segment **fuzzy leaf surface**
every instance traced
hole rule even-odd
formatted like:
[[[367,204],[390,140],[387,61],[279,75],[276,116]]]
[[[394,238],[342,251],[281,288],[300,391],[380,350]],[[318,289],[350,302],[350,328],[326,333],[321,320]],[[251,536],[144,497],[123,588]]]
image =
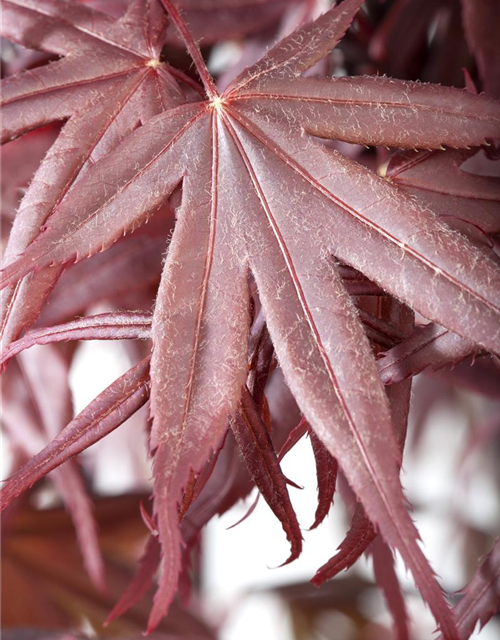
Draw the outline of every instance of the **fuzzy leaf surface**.
[[[45,0],[13,1],[4,3],[3,30],[8,37],[21,44],[65,56],[57,62],[11,76],[2,82],[3,142],[56,120],[69,119],[41,164],[18,211],[5,255],[7,265],[20,255],[35,238],[75,183],[87,169],[139,125],[151,117],[185,101],[184,95],[165,64],[158,62],[167,27],[167,15],[157,0],[134,0],[122,18],[118,20],[75,1]],[[61,274],[61,268],[45,268],[38,274],[32,274],[3,295],[1,334],[4,345],[8,344],[35,321],[45,300]]]
[[[249,314],[247,277],[250,270],[256,283],[272,341],[287,382],[304,416],[343,471],[369,517],[389,545],[400,552],[447,639],[457,639],[454,622],[433,573],[417,542],[418,534],[408,514],[399,479],[400,452],[392,431],[390,410],[370,346],[355,309],[330,255],[350,266],[433,321],[487,349],[500,352],[500,268],[489,255],[443,223],[436,214],[367,169],[324,146],[308,134],[351,142],[433,148],[478,145],[500,134],[500,114],[496,102],[457,90],[370,77],[321,80],[301,76],[339,41],[362,2],[348,0],[281,42],[219,95],[205,68],[198,66],[209,99],[179,106],[150,120],[89,169],[63,201],[45,230],[4,274],[6,284],[12,284],[32,270],[77,260],[105,249],[142,222],[182,183],[182,199],[159,290],[153,322],[152,391],[152,448],[155,453],[155,511],[162,547],[162,572],[149,627],[154,629],[174,596],[181,563],[178,506],[193,471],[198,472],[224,436],[227,415],[235,410],[246,375]],[[164,0],[197,65],[202,58],[169,0]]]

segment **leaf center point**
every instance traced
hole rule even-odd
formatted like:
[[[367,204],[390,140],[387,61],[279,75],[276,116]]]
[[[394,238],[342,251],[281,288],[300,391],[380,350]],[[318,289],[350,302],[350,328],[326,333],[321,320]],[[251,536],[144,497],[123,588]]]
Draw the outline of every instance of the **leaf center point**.
[[[146,66],[153,69],[157,69],[161,64],[160,60],[156,59],[150,59],[146,64]]]
[[[225,102],[224,98],[220,96],[215,96],[212,100],[209,105],[209,107],[215,110],[220,114],[223,110],[225,103]]]

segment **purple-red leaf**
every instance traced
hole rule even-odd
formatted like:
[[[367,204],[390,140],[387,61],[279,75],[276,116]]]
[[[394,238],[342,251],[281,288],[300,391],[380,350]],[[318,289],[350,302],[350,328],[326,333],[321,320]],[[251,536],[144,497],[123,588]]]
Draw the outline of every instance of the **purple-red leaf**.
[[[339,546],[336,554],[319,569],[311,581],[314,585],[319,586],[339,573],[350,568],[368,548],[377,535],[377,531],[367,517],[362,503],[357,503],[354,509],[349,530],[345,538]],[[386,389],[390,405],[395,438],[402,452],[406,437],[410,403],[411,385],[410,381]],[[395,330],[404,333],[410,331],[414,323],[413,314],[402,305],[391,299],[378,304],[379,313],[385,321],[393,321]]]
[[[185,120],[189,137],[174,145],[179,171],[187,150],[191,149],[202,163],[197,174],[184,177],[182,202],[168,254],[155,308],[153,324],[152,389],[151,411],[153,418],[151,446],[154,451],[155,493],[155,508],[162,547],[162,571],[150,621],[150,628],[154,628],[166,612],[174,595],[181,566],[180,549],[181,540],[176,509],[192,469],[197,473],[224,436],[228,414],[235,410],[246,375],[249,315],[247,269],[237,258],[239,253],[232,230],[232,218],[229,204],[230,190],[222,188],[218,136],[218,124],[214,111],[206,119],[204,107],[196,106]],[[164,147],[169,142],[163,138],[159,144]]]
[[[290,563],[300,555],[302,548],[302,536],[295,512],[291,503],[287,487],[287,481],[282,472],[267,429],[260,416],[251,394],[245,385],[242,391],[240,410],[231,420],[231,427],[250,474],[256,485],[270,507],[281,523],[291,546],[291,554],[284,564]]]
[[[158,61],[166,29],[166,15],[157,0],[134,0],[123,17],[117,21],[78,2],[54,0],[9,0],[4,3],[3,27],[9,37],[22,43],[66,56],[60,61],[6,79],[3,83],[3,131],[5,140],[52,121],[71,117],[40,166],[18,212],[5,256],[5,263],[9,264],[22,253],[37,236],[52,215],[58,216],[58,206],[86,170],[140,124],[158,113],[182,103],[186,100],[166,66]],[[2,296],[2,339],[7,345],[35,321],[45,300],[61,274],[60,268],[44,268],[41,273],[31,275]],[[34,30],[38,36],[32,41]]]
[[[303,417],[298,424],[291,430],[279,452],[278,461],[279,463],[284,457],[304,436],[310,432],[310,427],[307,421]]]
[[[310,529],[313,529],[319,526],[327,516],[332,505],[335,492],[338,467],[337,461],[332,456],[315,433],[311,431],[310,435],[312,447],[315,459],[318,485],[318,505],[315,514],[315,519]]]
[[[356,508],[351,521],[350,528],[345,538],[340,545],[336,554],[316,572],[315,576],[311,580],[312,584],[318,587],[339,573],[351,567],[361,556],[376,537],[377,533],[361,507]]]
[[[60,325],[34,330],[12,344],[5,350],[0,359],[0,366],[5,366],[12,357],[32,346],[74,340],[110,340],[133,339],[145,339],[150,337],[152,317],[149,313],[118,312],[97,315],[79,319]]]
[[[331,258],[349,266],[432,321],[486,349],[500,353],[500,266],[487,252],[451,228],[426,206],[364,167],[322,144],[313,135],[369,144],[432,147],[478,145],[500,134],[500,116],[496,102],[457,90],[374,77],[318,79],[299,76],[328,53],[344,33],[361,3],[348,0],[280,43],[220,95],[196,45],[171,0],[162,0],[180,31],[206,89],[206,101],[179,106],[149,120],[85,172],[49,218],[47,228],[5,272],[5,285],[13,285],[31,271],[78,260],[108,247],[141,223],[174,192],[182,197],[154,312],[151,374],[155,489],[155,514],[162,551],[162,570],[149,625],[153,629],[172,602],[182,564],[178,511],[185,491],[225,436],[227,416],[235,410],[247,375],[248,311],[248,274],[253,276],[277,357],[302,413],[344,473],[372,523],[390,546],[401,554],[447,640],[457,639],[455,625],[434,575],[421,551],[399,481],[400,449],[392,431],[390,409],[362,323]],[[261,426],[262,402],[249,426]]]
[[[469,341],[433,323],[415,329],[414,333],[388,351],[384,353],[378,363],[379,373],[384,384],[393,384],[414,376],[423,371],[429,369],[433,371],[461,361],[477,351],[475,345]]]
[[[122,239],[107,251],[96,255],[69,268],[63,274],[51,295],[49,303],[43,308],[40,318],[40,325],[49,326],[67,321],[76,316],[83,315],[90,306],[103,301],[113,301],[119,308],[128,295],[144,291],[148,291],[159,283],[161,272],[162,258],[165,248],[165,239],[161,237],[138,236],[134,234]]]
[[[395,571],[395,567],[394,556],[389,547],[384,543],[379,536],[373,542],[370,548],[370,554],[372,555],[375,578],[379,587],[383,592],[389,610],[392,616],[394,622],[395,634],[396,640],[409,640],[410,636],[408,626],[408,615],[403,594]]]
[[[114,620],[125,613],[136,604],[141,601],[151,587],[160,562],[160,556],[161,548],[156,536],[150,536],[138,564],[138,568],[134,577],[122,595],[120,599],[113,608],[105,622],[106,627]]]
[[[466,169],[466,161],[473,157],[476,151],[467,150],[447,150],[446,152],[412,151],[399,152],[393,155],[386,170],[387,179],[432,208],[450,226],[459,223],[466,223],[464,230],[472,231],[479,228],[486,234],[500,233],[500,179],[490,176],[477,174]]]
[[[478,568],[472,579],[464,590],[464,595],[458,604],[454,607],[453,611],[456,617],[460,640],[467,640],[474,630],[479,621],[481,629],[500,608],[500,541],[496,540],[492,550]]]

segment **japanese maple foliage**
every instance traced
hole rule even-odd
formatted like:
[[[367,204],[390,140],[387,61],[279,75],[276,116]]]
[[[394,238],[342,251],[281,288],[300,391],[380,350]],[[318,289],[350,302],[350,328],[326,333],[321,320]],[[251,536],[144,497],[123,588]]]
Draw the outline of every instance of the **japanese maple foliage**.
[[[329,512],[340,476],[352,515],[351,527],[339,550],[312,579],[318,585],[349,566],[365,551],[373,557],[375,575],[385,595],[400,639],[408,638],[408,616],[393,565],[393,552],[399,552],[445,639],[468,638],[477,620],[483,623],[496,611],[495,579],[484,577],[485,567],[498,565],[494,550],[477,574],[461,603],[452,610],[420,545],[399,478],[407,430],[412,378],[419,372],[439,369],[478,354],[500,355],[500,262],[494,246],[500,230],[499,179],[463,169],[483,146],[494,164],[500,135],[500,106],[489,58],[492,38],[481,41],[486,2],[477,13],[470,2],[464,2],[465,30],[488,94],[376,75],[317,76],[355,19],[363,38],[363,0],[345,0],[280,40],[220,91],[195,40],[208,30],[208,43],[242,34],[246,4],[163,0],[132,0],[117,17],[104,3],[69,0],[4,0],[4,35],[18,44],[50,53],[59,59],[7,77],[3,82],[3,141],[10,141],[40,127],[65,121],[19,205],[6,250],[3,273],[2,366],[19,355],[27,369],[34,345],[93,339],[139,340],[134,366],[75,417],[59,425],[53,441],[12,473],[2,491],[3,508],[41,478],[115,429],[149,400],[151,421],[149,439],[154,471],[153,516],[143,515],[152,533],[134,580],[109,618],[126,611],[144,595],[161,566],[148,628],[153,631],[167,613],[177,592],[187,592],[190,555],[205,524],[257,487],[281,524],[292,548],[287,563],[299,556],[304,541],[287,487],[294,483],[281,472],[281,458],[302,436],[309,436],[317,467],[318,504],[312,529],[319,526]],[[303,417],[298,424],[279,432],[267,399],[269,380],[278,365]],[[292,16],[298,2],[255,2],[245,34],[269,28],[284,12]],[[359,162],[341,152],[345,143],[393,149],[377,174],[356,150]],[[164,56],[181,38],[196,68],[176,69]],[[72,317],[104,299],[118,310],[76,319]],[[96,582],[102,582],[102,564],[95,548],[86,558]],[[74,516],[80,535],[85,527],[96,546],[95,530],[87,509],[84,524]],[[386,27],[375,34],[371,49],[391,44]],[[475,583],[484,595],[470,600]],[[205,26],[196,16],[203,9],[208,15]]]

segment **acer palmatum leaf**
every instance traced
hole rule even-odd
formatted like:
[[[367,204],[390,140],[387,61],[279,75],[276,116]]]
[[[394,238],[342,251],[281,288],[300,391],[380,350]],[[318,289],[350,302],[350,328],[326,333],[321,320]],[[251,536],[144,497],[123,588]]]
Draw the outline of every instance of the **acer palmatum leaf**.
[[[146,403],[149,397],[149,358],[145,358],[108,387],[72,420],[62,430],[53,440],[10,477],[0,491],[2,510],[6,508],[14,498],[30,487],[37,481],[114,430]]]
[[[289,433],[279,452],[278,461],[280,462],[284,457],[304,436],[310,432],[310,427],[307,421],[303,417],[300,421]]]
[[[302,548],[302,536],[299,524],[288,493],[287,480],[282,472],[267,429],[259,413],[251,394],[246,386],[242,390],[240,408],[231,421],[231,428],[247,466],[249,473],[260,492],[282,525],[291,547],[290,557],[282,564],[288,564],[294,560],[300,555]]]
[[[162,111],[162,99],[171,106],[172,102],[182,103],[185,99],[166,64],[159,63],[159,56],[165,39],[167,22],[165,13],[158,0],[133,0],[123,17],[117,20],[74,0],[4,0],[2,34],[9,39],[27,47],[46,51],[63,57],[57,62],[9,77],[3,83],[3,140],[12,139],[31,129],[54,121],[63,120],[79,112],[95,109],[116,92],[122,108],[128,109],[130,101],[135,102],[136,114],[129,113],[125,118],[134,120],[127,126],[133,128],[147,110]],[[129,85],[127,96],[120,96],[123,85]]]
[[[358,271],[346,265],[337,264],[337,266],[339,273],[342,277],[344,285],[350,294],[354,296],[372,295],[377,296],[384,295],[384,291],[377,285],[370,281]]]
[[[254,346],[252,355],[249,364],[249,374],[247,380],[247,386],[251,393],[257,409],[262,415],[265,409],[266,400],[264,391],[274,364],[274,350],[271,339],[264,320],[260,324],[260,316],[254,321],[250,338],[250,344],[254,341]],[[266,425],[270,431],[272,426]]]
[[[199,536],[201,530],[213,516],[225,513],[237,502],[246,498],[254,486],[253,482],[250,478],[245,466],[240,463],[239,449],[232,433],[229,429],[220,452],[216,452],[217,458],[209,477],[199,495],[194,499],[181,523],[182,537],[188,549],[192,548]]]
[[[170,110],[164,120],[155,119],[156,123],[161,122],[161,131],[143,126],[136,130],[136,134],[143,133],[143,139],[137,144],[134,133],[126,138],[124,145],[134,142],[134,149],[128,152],[133,164],[118,162],[113,151],[91,167],[62,201],[48,221],[46,230],[38,236],[19,260],[5,268],[4,275],[11,271],[17,271],[21,261],[29,260],[30,266],[26,272],[53,264],[63,264],[87,257],[107,248],[122,236],[124,232],[132,230],[145,221],[152,212],[156,210],[181,181],[184,168],[182,162],[187,152],[185,134],[190,132],[192,152],[196,151],[198,134],[202,136],[203,127],[197,130],[206,111],[205,103],[197,103]],[[124,148],[120,145],[115,151],[122,162]],[[5,279],[4,284],[9,285],[19,278]],[[156,187],[152,187],[153,173],[157,176]],[[32,254],[36,250],[40,255],[35,259]],[[106,174],[106,181],[101,180]]]
[[[271,427],[264,391],[272,365],[274,351],[266,325],[260,313],[253,324],[250,341],[253,346],[249,364],[247,383],[243,388],[239,407],[230,421],[231,429],[247,467],[250,476],[273,512],[281,523],[291,546],[291,554],[284,564],[291,562],[298,557],[302,549],[302,537],[298,521],[289,496],[287,484],[296,488],[301,488],[283,475],[270,435]],[[233,527],[245,520],[254,511],[256,500],[247,512]]]
[[[369,520],[361,503],[357,503],[354,509],[349,529],[344,539],[339,546],[336,554],[320,568],[311,580],[312,584],[318,587],[341,572],[350,568],[366,551],[377,536],[377,531]],[[403,451],[406,438],[411,395],[411,380],[385,389],[389,400],[395,439],[402,452]],[[411,331],[414,325],[414,317],[409,309],[393,300],[379,300],[377,304],[379,311],[378,315],[385,321],[390,321],[394,323],[394,330],[404,333]]]
[[[318,491],[318,505],[315,514],[315,518],[313,523],[310,528],[311,530],[316,528],[321,524],[328,514],[333,503],[336,485],[338,466],[337,462],[326,448],[318,437],[312,430],[310,434],[311,443],[315,459]]]
[[[447,224],[466,223],[465,232],[479,228],[483,235],[500,233],[500,182],[497,178],[475,174],[464,170],[461,165],[476,152],[472,150],[449,150],[444,153],[434,152],[399,152],[392,157],[387,169],[387,176],[394,183],[429,206],[443,218]],[[476,352],[477,348],[471,342],[451,333],[434,323],[416,330],[413,335],[389,351],[379,363],[379,369],[384,383],[395,382],[428,368],[435,370],[447,365],[455,363]]]
[[[181,138],[191,140],[215,112],[229,122],[235,134],[246,132],[249,144],[267,152],[266,167],[280,167],[280,178],[294,181],[296,188],[314,193],[318,208],[307,217],[316,226],[323,229],[332,240],[320,240],[335,254],[410,303],[425,315],[490,349],[499,349],[495,288],[498,268],[480,252],[437,220],[432,214],[360,166],[306,139],[289,135],[291,106],[270,91],[262,91],[256,96],[236,94],[234,89],[221,99],[224,107],[212,108],[209,103],[177,108],[166,117],[155,119],[156,143],[147,144],[154,131],[143,127],[128,139],[120,149],[121,153],[134,154],[138,164],[146,169],[134,172],[124,166],[118,177],[116,163],[110,164],[111,154],[95,167],[97,175],[104,171],[119,190],[114,197],[89,178],[74,187],[76,202],[83,198],[92,183],[95,201],[81,207],[70,223],[68,206],[61,205],[57,218],[18,262],[5,270],[5,283],[13,282],[33,268],[39,268],[45,264],[68,262],[106,247],[122,232],[141,222],[162,197],[154,191],[139,198],[141,207],[133,215],[123,216],[119,229],[110,227],[97,239],[88,232],[89,226],[112,216],[117,207],[135,197],[142,184],[147,184],[169,159],[172,170],[164,188],[163,198],[173,189],[174,174],[180,182],[181,167],[176,171],[173,147],[181,146]],[[460,130],[463,145],[481,142],[474,133],[478,126],[484,127],[485,135],[493,135],[498,127],[497,105],[479,97],[448,88],[439,98],[452,112],[457,101],[477,101],[474,115],[460,115],[452,129]],[[397,109],[408,120],[412,114],[419,123],[419,107],[439,121],[443,107],[416,103],[409,109],[399,104]],[[409,267],[412,277],[429,283],[428,294],[424,298],[404,284]],[[307,100],[303,95],[294,115],[300,123]],[[464,317],[456,308],[458,291],[469,313]],[[359,237],[364,251],[353,251],[350,244],[353,237]],[[354,192],[342,178],[346,171],[358,187]],[[424,94],[442,89],[420,84],[417,91]],[[370,97],[370,108],[387,109],[386,99],[383,106]],[[321,166],[328,172],[327,176],[315,175]],[[445,141],[436,131],[435,146]],[[407,121],[403,126],[409,136],[413,130]],[[271,128],[269,107],[276,111]],[[346,229],[341,235],[335,232],[339,223]],[[381,257],[376,261],[367,258],[374,252]],[[409,266],[393,270],[392,265],[402,263]],[[300,83],[317,82],[310,78],[300,78]],[[420,144],[418,131],[412,144]],[[148,161],[144,157],[144,145],[148,147]],[[294,204],[299,210],[302,205],[299,197]],[[338,80],[322,80],[325,86]],[[369,206],[369,218],[362,213]],[[281,120],[276,117],[281,104]],[[163,138],[171,142],[164,145],[160,143]],[[250,91],[249,79],[244,91]],[[263,75],[254,82],[264,82]],[[462,105],[456,112],[464,113]],[[485,110],[478,121],[477,114]],[[301,163],[291,157],[301,157]],[[329,107],[336,113],[333,102]],[[73,205],[71,197],[65,201]]]
[[[408,196],[368,170],[320,145],[306,134],[336,137],[349,142],[438,148],[442,145],[463,146],[479,144],[500,134],[500,117],[497,103],[453,89],[374,78],[318,80],[299,76],[334,47],[361,3],[348,0],[273,48],[259,64],[243,73],[223,95],[218,95],[186,28],[184,34],[210,98],[205,102],[178,107],[146,123],[89,170],[68,194],[45,231],[5,273],[7,283],[13,283],[34,268],[73,261],[106,247],[143,220],[183,181],[183,201],[168,258],[155,313],[152,375],[157,513],[164,555],[160,586],[150,623],[154,626],[167,609],[174,592],[180,565],[177,505],[190,474],[189,465],[198,470],[219,441],[227,413],[236,406],[238,390],[244,381],[247,326],[246,274],[249,267],[257,283],[272,340],[288,382],[304,414],[343,469],[370,517],[390,544],[400,551],[448,638],[456,637],[452,620],[433,575],[416,542],[416,532],[406,511],[398,476],[399,452],[392,436],[388,406],[369,345],[347,293],[328,256],[332,254],[433,320],[491,350],[500,351],[498,296],[500,269],[489,257]],[[173,6],[165,0],[177,24],[183,25]]]
[[[318,587],[328,580],[345,570],[349,569],[362,555],[377,536],[377,533],[370,521],[366,516],[361,506],[355,509],[347,535],[339,546],[336,554],[326,563],[319,569],[311,580],[311,583]]]
[[[228,527],[227,530],[231,530],[241,524],[251,516],[255,510],[260,500],[262,493],[258,492],[250,506],[241,518],[233,524]]]
[[[434,151],[401,151],[392,156],[386,169],[385,174],[390,181],[432,208],[437,213],[450,225],[459,222],[468,224],[470,232],[478,228],[486,234],[500,234],[500,179],[496,177],[476,174],[467,169],[464,163],[475,155],[478,151],[463,149],[455,150],[449,149],[444,152]],[[461,228],[467,231],[467,226]]]
[[[472,354],[476,353],[477,349],[473,343],[433,323],[416,328],[414,333],[392,348],[384,353],[378,363],[378,368],[382,381],[386,384],[393,384],[414,376],[425,370],[436,370],[460,362]]]
[[[136,604],[141,601],[151,587],[158,567],[160,562],[161,548],[157,538],[152,534],[148,539],[141,557],[139,560],[137,570],[132,580],[118,601],[113,608],[106,620],[103,626],[108,626],[111,622],[125,613]]]
[[[370,555],[372,556],[374,572],[376,581],[383,593],[389,610],[394,621],[395,635],[396,640],[409,640],[410,636],[408,626],[408,614],[398,578],[395,569],[395,561],[394,556],[391,550],[383,541],[379,536],[372,543],[369,549]]]
[[[12,39],[24,45],[42,49],[65,56],[61,61],[12,76],[2,82],[3,142],[36,127],[69,117],[58,138],[41,164],[19,209],[4,258],[7,264],[13,261],[38,235],[48,219],[87,168],[105,154],[142,122],[171,107],[182,103],[186,100],[166,66],[158,61],[167,25],[166,13],[157,0],[134,0],[123,17],[119,21],[75,1],[63,2],[59,0],[13,0],[4,2],[3,32]],[[42,305],[61,273],[58,267],[31,276],[2,296],[2,339],[5,347],[38,317]]]
[[[373,342],[379,346],[387,348],[387,345],[393,346],[395,342],[399,342],[408,337],[408,332],[400,329],[391,323],[379,318],[367,311],[358,303],[358,315],[364,326],[368,337]]]
[[[64,322],[79,315],[83,315],[90,306],[103,301],[113,301],[118,307],[123,307],[123,299],[131,294],[156,288],[161,275],[162,259],[165,248],[165,237],[136,236],[133,234],[125,237],[114,245],[107,252],[100,253],[65,270],[50,297],[50,304],[44,306],[40,316],[39,323],[44,326],[50,326]],[[116,273],[120,276],[117,281]]]
[[[150,339],[152,318],[151,313],[116,312],[96,315],[78,319],[64,324],[40,329],[32,331],[13,343],[5,350],[0,358],[0,366],[5,366],[12,357],[25,350],[35,345],[42,345],[57,342],[63,342],[73,340],[110,340],[133,339]]]
[[[201,118],[205,110],[196,106],[192,121],[203,126],[189,143],[185,139],[182,149],[173,145],[176,155],[184,154],[188,143],[201,161],[197,175],[184,179],[182,205],[170,246],[155,307],[152,334],[153,339],[151,412],[153,419],[151,447],[155,454],[154,462],[155,482],[155,508],[163,557],[159,589],[156,595],[149,625],[153,629],[166,612],[174,594],[180,569],[180,537],[177,509],[191,470],[198,472],[212,451],[216,449],[225,432],[227,414],[235,409],[246,377],[249,312],[247,267],[237,259],[238,249],[233,236],[233,222],[229,207],[229,190],[222,191],[220,203],[217,199],[217,184],[220,178],[217,154],[212,157],[212,136],[217,137],[217,126],[211,133],[210,123]],[[196,147],[203,138],[209,143],[197,152]],[[216,200],[206,196],[213,192]]]
[[[479,621],[481,630],[500,607],[500,540],[497,539],[491,551],[477,569],[472,579],[463,591],[463,597],[453,610],[456,617],[460,640],[467,640],[474,630]]]

